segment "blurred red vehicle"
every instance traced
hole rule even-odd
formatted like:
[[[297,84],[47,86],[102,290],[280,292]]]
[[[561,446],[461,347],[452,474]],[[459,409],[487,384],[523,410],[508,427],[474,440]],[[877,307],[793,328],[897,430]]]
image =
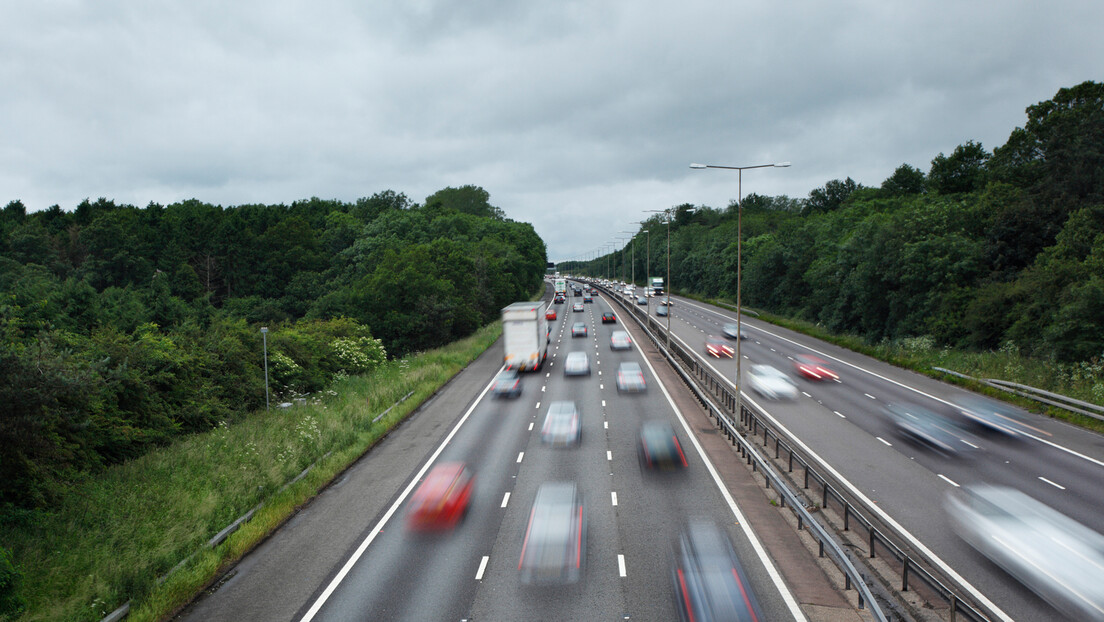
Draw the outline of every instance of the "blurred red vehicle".
[[[553,320],[557,319],[557,314],[555,310],[550,308],[546,313],[546,320]]]
[[[796,371],[804,377],[814,380],[838,380],[839,376],[826,367],[827,363],[821,359],[811,355],[803,354],[795,357],[794,362]]]
[[[441,463],[432,468],[411,498],[407,515],[407,527],[412,530],[422,531],[445,530],[453,528],[463,517],[467,511],[474,480],[471,472],[462,462]]]

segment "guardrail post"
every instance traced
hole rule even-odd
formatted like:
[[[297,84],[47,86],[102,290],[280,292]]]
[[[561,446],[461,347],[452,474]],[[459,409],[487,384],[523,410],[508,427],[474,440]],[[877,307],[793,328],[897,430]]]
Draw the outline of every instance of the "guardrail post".
[[[818,556],[821,558],[825,557],[824,556],[824,543],[823,539],[818,540],[819,547],[819,551]]]
[[[794,453],[792,449],[792,447],[789,452],[788,468],[788,472],[791,473],[793,472],[793,461]]]
[[[906,554],[903,559],[902,582],[901,592],[908,592],[908,578],[910,559]]]
[[[807,490],[809,487],[809,466],[805,463],[804,476],[804,484],[803,488]]]
[[[869,541],[869,546],[870,552],[869,557],[872,559],[876,557],[875,546],[875,530],[873,525],[868,525]]]
[[[845,531],[849,531],[850,506],[849,502],[844,504],[843,529]]]
[[[776,445],[775,458],[776,460],[780,458],[780,438],[776,436]]]
[[[828,497],[828,487],[827,482],[822,482],[822,501],[821,505],[822,509],[827,509]]]

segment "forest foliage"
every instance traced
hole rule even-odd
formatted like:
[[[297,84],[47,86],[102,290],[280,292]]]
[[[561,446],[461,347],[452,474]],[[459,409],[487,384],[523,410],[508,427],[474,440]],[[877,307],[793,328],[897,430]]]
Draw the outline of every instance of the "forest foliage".
[[[502,306],[528,298],[540,286],[546,263],[545,245],[529,224],[510,221],[481,187],[445,188],[418,204],[391,190],[352,203],[314,198],[289,204],[222,207],[195,200],[140,208],[104,199],[83,202],[70,212],[55,206],[31,213],[17,200],[0,210],[0,517],[17,509],[48,507],[67,484],[82,474],[137,456],[182,434],[205,430],[266,405],[262,327],[266,326],[270,387],[276,402],[322,389],[338,375],[368,373],[386,358],[453,342],[497,317]]]
[[[921,336],[931,337],[937,345],[976,350],[1011,348],[1028,355],[1064,363],[1104,358],[1104,84],[1088,82],[1059,90],[1053,99],[1027,107],[1027,124],[1012,131],[1006,143],[990,152],[973,140],[932,158],[928,172],[904,163],[878,187],[865,187],[851,179],[830,181],[804,199],[750,195],[743,199],[742,300],[745,305],[817,323],[834,332],[862,335],[873,342]],[[664,275],[666,226],[670,227],[670,267],[673,288],[712,297],[737,298],[737,203],[722,209],[681,204],[646,221],[635,240],[636,275]],[[622,274],[622,252],[560,267],[569,272],[606,275],[608,259],[614,275]],[[645,228],[651,232],[651,269],[644,265]]]

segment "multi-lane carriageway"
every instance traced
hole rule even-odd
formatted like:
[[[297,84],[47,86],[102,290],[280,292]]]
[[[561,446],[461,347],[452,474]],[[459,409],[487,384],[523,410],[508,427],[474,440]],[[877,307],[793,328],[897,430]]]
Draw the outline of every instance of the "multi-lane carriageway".
[[[496,348],[484,355],[227,575],[180,617],[198,620],[514,620],[663,620],[676,618],[669,572],[670,546],[686,518],[699,515],[725,526],[748,572],[767,619],[860,619],[848,602],[830,589],[811,556],[779,529],[778,513],[764,518],[763,494],[667,369],[641,355],[650,348],[638,339],[632,351],[609,351],[609,334],[623,324],[603,325],[598,320],[609,303],[599,297],[581,313],[571,313],[571,297],[554,325],[549,367],[523,378],[524,392],[518,400],[492,400],[486,389],[502,363]],[[941,507],[945,492],[957,485],[978,480],[1014,485],[1097,530],[1104,531],[1098,512],[1104,451],[1098,437],[1047,419],[1032,419],[1038,434],[1021,442],[983,436],[981,455],[967,463],[932,455],[893,436],[878,411],[884,401],[953,400],[957,389],[759,322],[745,319],[744,362],[765,362],[787,371],[795,354],[811,351],[835,363],[839,384],[798,383],[804,392],[795,403],[757,402],[880,511],[1012,620],[1051,620],[1059,617],[1051,608],[961,543],[949,528]],[[585,494],[589,526],[586,579],[575,586],[550,589],[523,588],[518,581],[517,566],[527,515],[538,485],[549,480],[574,480]],[[412,538],[402,527],[404,501],[432,462],[463,459],[476,470],[477,480],[470,516],[454,533],[438,538]],[[652,417],[672,422],[690,459],[690,469],[675,478],[648,477],[638,468],[635,445],[639,422]],[[706,334],[717,333],[733,314],[687,300],[676,298],[671,317],[672,337],[701,352]],[[541,445],[537,431],[549,401],[574,399],[583,413],[583,441],[576,449],[554,449]],[[618,395],[612,377],[619,361],[640,361],[650,386],[644,395]],[[566,379],[558,362],[576,348],[591,353],[592,376]],[[588,337],[571,339],[569,325],[581,316],[589,327]],[[734,361],[711,361],[723,377],[735,375]]]
[[[571,313],[571,303],[557,306],[548,362],[542,372],[525,375],[520,399],[492,399],[487,387],[502,364],[497,348],[480,358],[218,583],[179,617],[193,620],[677,620],[670,564],[673,545],[687,518],[702,517],[724,527],[750,577],[765,620],[821,619],[829,611],[833,620],[860,620],[853,597],[837,592],[741,462],[668,369],[642,355],[651,347],[636,343],[631,350],[610,351],[610,332],[625,326],[599,322],[609,303],[598,297],[580,313]],[[518,561],[530,508],[539,484],[558,480],[576,481],[585,498],[588,526],[585,579],[573,586],[529,587],[519,584]],[[477,475],[469,516],[454,532],[437,537],[415,537],[403,528],[404,503],[431,462],[466,461]],[[653,474],[640,470],[635,445],[642,420],[666,419],[676,430],[690,465],[684,472]],[[582,412],[582,444],[573,448],[553,448],[540,443],[539,428],[550,401],[574,400]],[[641,394],[618,394],[614,374],[621,361],[637,361],[644,370],[649,389]],[[560,363],[569,351],[587,351],[593,373],[588,377],[564,377]],[[571,338],[570,324],[581,319],[589,325],[587,338]]]
[[[1100,512],[1104,492],[1104,442],[1099,435],[1047,418],[1026,414],[1031,429],[1020,439],[981,434],[967,440],[979,446],[967,456],[944,456],[896,437],[881,408],[888,402],[912,402],[949,415],[954,412],[953,404],[966,392],[961,389],[745,316],[742,324],[749,338],[742,343],[743,370],[753,363],[766,363],[790,374],[801,390],[796,402],[773,402],[745,393],[772,420],[798,438],[806,449],[846,481],[852,493],[867,498],[867,505],[902,532],[910,549],[929,551],[949,575],[958,575],[974,597],[991,602],[999,620],[1054,620],[1063,618],[1053,608],[963,543],[952,530],[942,504],[949,490],[980,482],[1015,487],[1102,534],[1104,519]],[[672,339],[703,355],[706,336],[721,334],[723,324],[734,321],[734,313],[678,297],[670,309]],[[808,352],[828,361],[840,377],[838,382],[799,381],[793,371],[793,357]],[[720,377],[735,378],[735,360],[705,358]]]

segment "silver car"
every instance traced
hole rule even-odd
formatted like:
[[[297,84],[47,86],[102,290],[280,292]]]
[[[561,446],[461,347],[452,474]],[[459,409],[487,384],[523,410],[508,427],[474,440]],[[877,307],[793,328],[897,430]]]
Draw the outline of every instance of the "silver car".
[[[541,438],[542,442],[556,446],[569,447],[578,444],[581,439],[581,429],[579,412],[574,402],[570,401],[556,401],[551,404],[541,429]]]
[[[564,375],[568,376],[585,375],[590,375],[591,371],[590,369],[588,355],[584,352],[575,351],[568,354],[564,363]]]
[[[616,385],[619,392],[640,392],[646,390],[646,383],[644,375],[639,364],[635,362],[624,362],[619,365],[617,373]]]
[[[1101,578],[1104,567],[1104,536],[1017,490],[1004,487],[978,485],[964,487],[948,496],[946,506],[951,522],[959,536],[971,546],[1073,620],[1104,620],[1104,583]]]
[[[631,339],[626,331],[614,331],[611,336],[610,347],[614,350],[631,349],[632,344]]]
[[[771,366],[762,364],[752,365],[746,376],[749,387],[756,393],[768,399],[784,399],[791,400],[797,398],[797,387],[789,377],[779,370]]]
[[[523,584],[564,584],[575,583],[581,579],[585,570],[587,530],[586,512],[581,493],[573,482],[545,482],[538,490],[529,517],[519,563],[520,579]]]

